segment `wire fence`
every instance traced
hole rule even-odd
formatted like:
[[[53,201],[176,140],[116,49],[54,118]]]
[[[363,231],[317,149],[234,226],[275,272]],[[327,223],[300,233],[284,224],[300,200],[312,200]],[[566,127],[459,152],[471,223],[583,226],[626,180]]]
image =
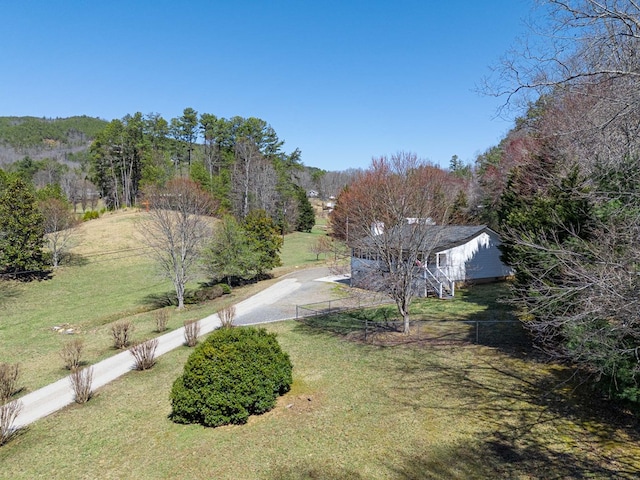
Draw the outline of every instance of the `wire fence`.
[[[402,332],[404,328],[404,320],[398,317],[395,308],[388,299],[372,301],[355,296],[343,299],[296,306],[296,318],[307,326],[343,335],[355,335],[367,341],[382,338],[385,334]],[[460,344],[469,343],[490,346],[515,346],[522,347],[530,345],[530,339],[521,322],[502,312],[494,314],[483,314],[463,320],[441,320],[415,319],[410,322],[411,338],[432,343],[451,344]]]
[[[351,311],[359,311],[365,308],[371,308],[392,304],[391,300],[385,297],[377,296],[370,296],[366,297],[360,296],[350,296],[332,300],[303,305],[296,305],[296,320],[312,317],[320,317],[340,313],[345,313]]]

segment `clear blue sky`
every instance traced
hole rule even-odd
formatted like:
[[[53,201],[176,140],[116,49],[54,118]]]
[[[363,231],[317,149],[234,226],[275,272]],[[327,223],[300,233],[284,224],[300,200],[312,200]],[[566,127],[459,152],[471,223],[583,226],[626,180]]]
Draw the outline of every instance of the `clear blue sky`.
[[[82,114],[112,120],[133,112],[159,113],[168,120],[180,115],[185,107],[227,118],[235,115],[260,117],[272,125],[288,151],[301,148],[303,164],[330,170],[367,167],[372,157],[404,150],[446,167],[454,153],[466,162],[499,141],[513,123],[493,117],[502,100],[480,96],[474,90],[524,30],[522,19],[527,15],[534,0],[462,0],[455,2],[424,0],[193,0],[189,2],[158,0],[99,1],[0,0],[0,115],[63,117]]]

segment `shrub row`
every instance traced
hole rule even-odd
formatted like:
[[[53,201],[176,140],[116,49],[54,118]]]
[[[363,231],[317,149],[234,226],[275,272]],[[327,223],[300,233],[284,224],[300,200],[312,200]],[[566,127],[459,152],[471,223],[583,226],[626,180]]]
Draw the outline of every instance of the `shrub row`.
[[[222,284],[210,285],[206,285],[199,288],[198,290],[187,292],[185,296],[185,302],[192,304],[213,300],[227,294],[231,294],[231,288],[229,285],[221,283]]]

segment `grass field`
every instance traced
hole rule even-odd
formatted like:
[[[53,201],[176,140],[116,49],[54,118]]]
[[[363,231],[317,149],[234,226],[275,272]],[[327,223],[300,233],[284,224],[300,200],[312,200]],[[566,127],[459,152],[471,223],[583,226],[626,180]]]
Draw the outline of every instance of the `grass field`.
[[[112,347],[110,328],[115,321],[130,320],[135,325],[134,339],[142,340],[156,335],[154,314],[158,298],[165,298],[173,292],[172,284],[159,276],[151,259],[147,256],[137,226],[144,214],[135,210],[104,214],[100,219],[85,222],[79,229],[76,247],[72,250],[74,262],[57,269],[50,280],[27,283],[3,283],[0,292],[0,362],[21,363],[23,394],[45,385],[68,374],[59,355],[63,343],[71,336],[58,333],[53,328],[63,326],[74,330],[74,337],[83,339],[85,343],[84,361],[91,364],[117,352]],[[262,286],[251,285],[233,290],[233,294],[199,305],[191,305],[180,313],[172,307],[165,308],[170,314],[169,329],[179,328],[185,320],[198,319],[210,315],[226,304],[238,302]],[[283,267],[278,271],[282,274],[298,265],[305,266],[316,264],[315,255],[308,251],[307,243],[321,233],[315,228],[312,233],[295,233],[286,237],[283,252]]]
[[[506,321],[512,318],[508,308],[497,300],[503,292],[497,285],[461,290],[454,301],[423,300],[413,303],[414,332],[407,342],[391,330],[363,341],[362,316],[372,321],[394,319],[393,307],[357,314],[361,316],[269,324],[294,363],[294,385],[272,412],[251,419],[247,425],[212,429],[174,424],[166,418],[170,411],[169,391],[192,350],[183,347],[164,355],[150,372],[132,372],[99,390],[85,406],[73,405],[30,426],[0,450],[0,478],[105,479],[211,478],[230,479],[564,479],[637,478],[640,467],[640,426],[636,417],[575,385],[568,369],[543,363],[513,338],[495,347],[484,341],[474,345],[469,325],[448,320],[475,322]],[[136,212],[121,212],[86,224],[85,242],[77,250],[83,262],[58,270],[52,280],[26,285],[15,285],[5,294],[0,323],[0,360],[22,362],[25,391],[65,375],[58,352],[64,337],[51,331],[51,326],[66,323],[78,329],[87,342],[89,363],[112,353],[108,324],[123,317],[135,321],[137,338],[153,335],[154,322],[148,298],[165,294],[172,286],[154,277],[152,265],[139,251],[135,233]],[[287,253],[282,271],[316,262],[305,247],[319,232],[287,237],[284,250],[296,246],[297,253]],[[200,318],[218,309],[220,302],[190,307],[180,314],[171,309],[170,329],[180,327],[185,318]],[[220,300],[233,303],[261,286],[252,285]],[[509,330],[501,336],[520,335]]]
[[[316,255],[309,251],[309,246],[314,242],[322,235],[326,235],[325,229],[326,219],[318,219],[316,224],[310,233],[295,232],[286,236],[281,254],[282,263],[286,267],[306,267],[323,262],[323,255],[320,255],[320,262],[316,259]]]
[[[166,418],[170,410],[168,392],[190,352],[185,346],[162,357],[154,370],[129,374],[99,391],[98,396],[83,406],[75,405],[37,423],[0,450],[0,478],[61,478],[303,479],[442,479],[635,478],[640,468],[640,449],[637,423],[623,413],[609,412],[603,420],[600,403],[587,399],[585,408],[576,406],[586,400],[561,383],[570,372],[482,346],[448,346],[411,343],[394,347],[380,347],[349,341],[344,337],[291,321],[270,326],[294,363],[294,384],[291,392],[281,398],[275,410],[251,419],[247,425],[211,429],[173,424]]]

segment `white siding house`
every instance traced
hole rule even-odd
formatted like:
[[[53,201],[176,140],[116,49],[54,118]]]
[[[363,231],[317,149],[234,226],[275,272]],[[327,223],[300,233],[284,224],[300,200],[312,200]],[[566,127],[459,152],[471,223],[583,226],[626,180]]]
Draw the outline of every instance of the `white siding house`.
[[[435,257],[436,261],[434,267],[442,269],[448,278],[456,282],[475,281],[484,281],[502,279],[513,274],[512,269],[504,264],[500,258],[500,252],[498,248],[501,242],[497,233],[485,227],[481,232],[469,238],[462,244],[441,250],[437,249]]]
[[[425,224],[421,228],[430,229],[423,238],[424,246],[419,256],[424,262],[416,265],[414,282],[417,296],[426,296],[434,293],[440,297],[455,296],[455,283],[472,282],[487,282],[503,279],[513,274],[513,270],[501,261],[498,247],[501,242],[498,234],[485,226],[438,226]],[[371,282],[371,275],[384,275],[376,256],[375,250],[366,248],[366,242],[356,249],[352,249],[351,264],[351,286],[365,288],[375,282]],[[402,248],[410,247],[406,245]]]

